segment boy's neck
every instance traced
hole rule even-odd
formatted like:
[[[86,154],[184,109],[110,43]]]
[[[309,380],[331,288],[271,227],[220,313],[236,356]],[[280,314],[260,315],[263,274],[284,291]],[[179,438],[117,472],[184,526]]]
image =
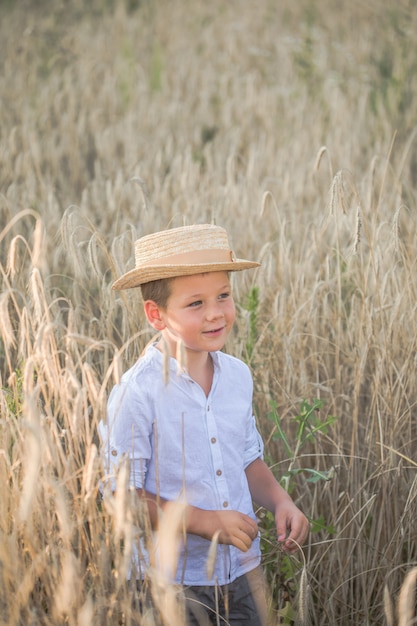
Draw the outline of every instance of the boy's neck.
[[[209,352],[201,351],[192,351],[185,348],[182,351],[179,345],[170,345],[170,342],[165,342],[171,357],[175,358],[179,363],[187,372],[191,378],[201,386],[207,397],[212,385],[214,369],[213,362]],[[164,352],[164,342],[160,341],[156,347],[162,352]]]
[[[193,358],[188,361],[186,366],[189,376],[197,383],[198,383],[203,390],[206,396],[208,396],[212,386],[214,370],[213,361],[209,353],[198,353],[199,358],[197,359]]]

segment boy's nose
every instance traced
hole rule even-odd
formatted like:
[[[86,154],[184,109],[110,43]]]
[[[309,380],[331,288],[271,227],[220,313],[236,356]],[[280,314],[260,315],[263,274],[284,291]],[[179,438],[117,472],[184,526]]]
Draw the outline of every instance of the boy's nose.
[[[207,308],[207,312],[206,315],[207,319],[212,320],[220,318],[218,317],[223,317],[224,314],[222,309],[219,305],[218,303],[214,303]]]

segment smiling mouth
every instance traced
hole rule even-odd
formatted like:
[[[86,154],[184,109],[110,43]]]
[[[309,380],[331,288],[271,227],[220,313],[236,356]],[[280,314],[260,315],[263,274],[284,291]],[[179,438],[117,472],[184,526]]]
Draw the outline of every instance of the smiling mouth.
[[[203,334],[207,335],[211,335],[218,334],[223,331],[225,327],[219,327],[221,328],[211,329],[213,330],[204,331]]]

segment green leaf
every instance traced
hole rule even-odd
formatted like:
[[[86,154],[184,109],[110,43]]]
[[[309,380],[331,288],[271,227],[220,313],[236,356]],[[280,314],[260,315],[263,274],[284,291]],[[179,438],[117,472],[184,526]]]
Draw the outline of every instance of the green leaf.
[[[320,518],[314,519],[310,519],[311,528],[311,532],[314,533],[321,532],[319,531],[324,531],[331,535],[335,533],[335,527],[332,525],[328,525],[325,520],[323,516],[318,517]]]

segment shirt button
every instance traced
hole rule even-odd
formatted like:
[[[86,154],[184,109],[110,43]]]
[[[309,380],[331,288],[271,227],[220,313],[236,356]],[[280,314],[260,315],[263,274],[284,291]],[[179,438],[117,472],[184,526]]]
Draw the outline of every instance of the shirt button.
[[[229,501],[224,501],[223,503],[223,507],[226,508],[227,508],[229,503],[227,502]]]
[[[113,456],[117,456],[117,451],[114,449],[112,449],[111,453]]]
[[[216,437],[212,437],[211,439],[211,443],[214,443],[212,444],[216,443]]]
[[[219,469],[216,471],[217,476],[221,476],[222,475],[222,471],[223,470]]]

